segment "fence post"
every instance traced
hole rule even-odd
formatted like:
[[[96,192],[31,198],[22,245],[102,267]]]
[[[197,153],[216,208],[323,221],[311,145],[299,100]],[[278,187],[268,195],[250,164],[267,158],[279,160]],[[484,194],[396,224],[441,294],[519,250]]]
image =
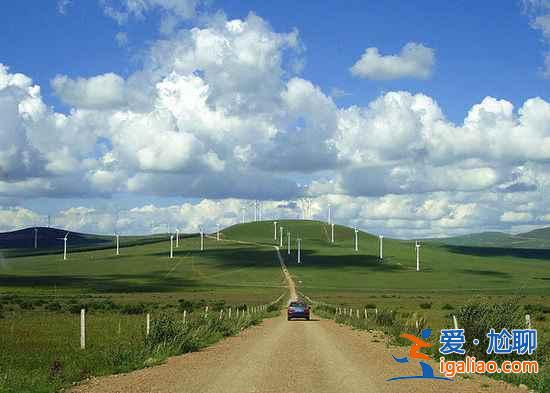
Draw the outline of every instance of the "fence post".
[[[526,314],[525,317],[527,328],[530,329],[532,328],[530,315],[528,314]]]
[[[378,310],[376,307],[375,309],[375,318],[377,319],[378,314]]]
[[[240,318],[239,317],[239,310],[240,309],[236,308],[236,319]]]
[[[365,320],[368,319],[368,315],[367,308],[364,309],[364,314]]]
[[[81,349],[85,349],[85,343],[86,339],[85,332],[85,310],[83,307],[81,310],[80,330],[80,347]]]
[[[221,309],[219,315],[219,320],[222,320],[223,316],[223,309]]]
[[[356,309],[356,318],[359,319],[359,311],[360,310]]]
[[[183,324],[187,323],[186,322],[187,311],[185,310],[184,309],[183,316]]]
[[[206,305],[205,310],[204,318],[207,318],[208,316],[208,305],[207,307]]]
[[[149,336],[150,332],[150,313],[147,313],[146,316],[146,336]]]
[[[419,328],[419,324],[418,320],[415,320],[415,324],[417,331]]]
[[[453,323],[454,329],[458,329],[458,324],[457,319],[455,315],[452,316],[453,320]]]
[[[231,315],[232,311],[231,306],[228,311],[228,318],[231,319]]]

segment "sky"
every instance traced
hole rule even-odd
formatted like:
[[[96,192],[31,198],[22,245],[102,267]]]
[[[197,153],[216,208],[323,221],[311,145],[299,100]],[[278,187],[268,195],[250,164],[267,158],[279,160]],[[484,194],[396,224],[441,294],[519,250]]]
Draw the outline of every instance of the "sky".
[[[369,232],[404,238],[435,237],[492,230],[515,233],[550,225],[550,198],[545,191],[550,180],[550,0],[472,2],[334,1],[140,0],[40,1],[23,0],[0,5],[0,231],[46,224],[48,214],[55,226],[84,232],[133,234],[182,230],[188,232],[233,224],[253,217],[252,200],[261,200],[263,219],[302,217],[327,220],[329,204],[335,223],[356,226]]]

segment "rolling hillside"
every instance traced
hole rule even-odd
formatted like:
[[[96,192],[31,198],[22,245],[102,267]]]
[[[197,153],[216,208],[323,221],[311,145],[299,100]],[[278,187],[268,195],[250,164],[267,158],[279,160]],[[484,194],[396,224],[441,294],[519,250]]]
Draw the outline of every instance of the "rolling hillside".
[[[550,228],[541,228],[529,232],[513,235],[500,232],[484,232],[451,237],[438,239],[427,239],[426,241],[454,246],[484,247],[511,248],[550,249]]]
[[[0,233],[0,250],[5,257],[14,257],[19,256],[48,254],[58,252],[63,249],[63,238],[68,233],[68,245],[72,251],[96,250],[114,247],[115,241],[115,236],[110,236],[80,233],[56,228],[41,227],[33,228],[35,227],[14,231]],[[139,236],[120,236],[120,247],[126,247],[134,245],[153,243],[166,240],[167,235],[163,234],[161,235]],[[37,229],[37,249],[34,248],[35,234],[35,229]],[[192,235],[181,235],[182,238]]]

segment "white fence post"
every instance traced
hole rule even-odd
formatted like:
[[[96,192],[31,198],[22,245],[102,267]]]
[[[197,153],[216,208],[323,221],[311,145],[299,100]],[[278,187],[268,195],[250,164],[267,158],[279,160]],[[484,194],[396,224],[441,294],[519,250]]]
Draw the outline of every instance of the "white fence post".
[[[187,323],[186,322],[187,311],[185,310],[184,309],[183,316],[183,324]]]
[[[530,315],[528,314],[525,315],[526,324],[528,329],[532,329],[531,320]]]
[[[453,320],[453,325],[455,330],[458,329],[458,324],[457,319],[455,315],[452,316]]]
[[[223,316],[223,309],[221,309],[219,315],[219,320],[222,320]]]
[[[147,313],[146,316],[146,336],[149,336],[150,332],[150,313]]]
[[[80,329],[80,345],[81,349],[85,349],[86,336],[85,327],[85,310],[83,307],[81,310]]]
[[[231,317],[232,311],[231,306],[228,311],[228,318],[231,319]]]
[[[364,314],[365,320],[368,319],[368,315],[367,308],[364,309]]]

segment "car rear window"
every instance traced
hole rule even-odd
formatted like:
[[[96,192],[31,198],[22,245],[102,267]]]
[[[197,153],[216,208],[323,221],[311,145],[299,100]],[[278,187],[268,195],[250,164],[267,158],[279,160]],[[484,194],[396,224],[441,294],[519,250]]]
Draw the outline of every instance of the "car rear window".
[[[305,307],[305,303],[299,302],[291,302],[290,305],[292,307]]]

